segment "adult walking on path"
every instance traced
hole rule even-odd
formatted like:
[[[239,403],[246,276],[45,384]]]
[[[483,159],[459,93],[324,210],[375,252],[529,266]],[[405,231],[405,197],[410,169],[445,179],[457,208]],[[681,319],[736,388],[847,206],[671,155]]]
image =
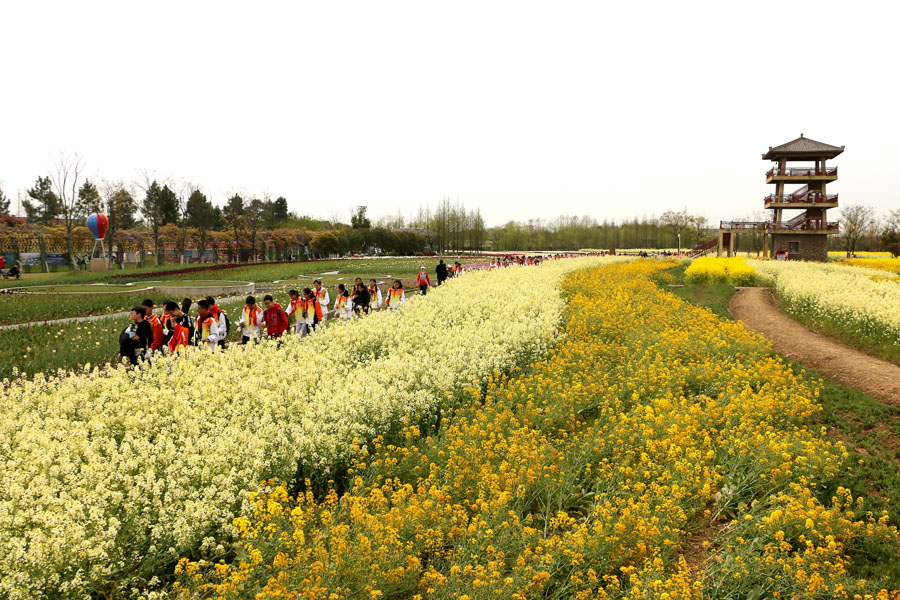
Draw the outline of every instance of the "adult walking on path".
[[[446,265],[442,259],[441,259],[436,267],[437,286],[440,286],[447,278],[448,270]]]
[[[768,338],[776,352],[811,369],[836,382],[863,392],[872,397],[895,406],[900,406],[900,366],[873,357],[843,345],[811,331],[796,322],[779,309],[769,288],[742,288],[735,293],[729,304],[729,312],[749,329]]]
[[[419,287],[422,295],[426,295],[429,287],[430,287],[430,278],[426,270],[426,266],[422,266],[418,274],[416,279],[416,283]]]

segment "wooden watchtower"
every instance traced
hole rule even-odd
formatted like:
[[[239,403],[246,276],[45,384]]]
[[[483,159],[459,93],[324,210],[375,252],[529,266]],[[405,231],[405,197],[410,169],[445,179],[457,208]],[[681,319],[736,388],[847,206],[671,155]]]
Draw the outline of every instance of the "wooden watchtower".
[[[771,220],[762,222],[722,222],[720,226],[718,252],[720,256],[725,252],[731,257],[734,246],[734,235],[741,232],[763,234],[763,255],[767,256],[786,251],[790,260],[827,261],[827,235],[839,233],[839,224],[835,222],[829,223],[826,216],[827,209],[838,207],[838,195],[826,193],[826,185],[837,180],[837,167],[827,165],[826,161],[835,158],[845,149],[806,138],[802,134],[799,138],[769,149],[761,158],[776,163],[766,174],[766,184],[775,184],[775,193],[764,197],[764,207],[773,211]],[[785,221],[784,210],[801,211]],[[796,167],[787,164],[796,162],[804,163]],[[800,186],[786,191],[786,187]]]

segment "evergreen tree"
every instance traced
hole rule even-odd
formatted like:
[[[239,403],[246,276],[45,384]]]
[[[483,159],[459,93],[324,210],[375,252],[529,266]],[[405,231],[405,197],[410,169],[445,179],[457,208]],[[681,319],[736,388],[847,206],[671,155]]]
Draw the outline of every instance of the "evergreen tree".
[[[26,200],[23,202],[25,209],[27,218],[29,222],[36,222],[46,226],[51,225],[56,218],[60,215],[61,211],[60,201],[57,195],[53,190],[53,185],[49,176],[47,177],[39,177],[33,187],[27,191],[28,195],[33,201]]]
[[[191,193],[187,201],[185,215],[187,224],[197,230],[197,234],[196,243],[201,257],[206,248],[208,231],[210,230],[213,224],[213,220],[214,208],[205,195],[198,189],[194,189]]]
[[[177,224],[179,220],[179,207],[178,198],[176,194],[168,185],[164,185],[160,191],[158,196],[159,210],[160,226],[171,224]]]
[[[367,229],[371,227],[371,222],[366,216],[367,206],[357,206],[351,217],[351,227],[354,229]]]
[[[0,187],[0,215],[5,215],[9,214],[10,204],[11,204],[10,199],[6,196]]]
[[[99,190],[90,180],[85,180],[84,184],[78,190],[75,215],[75,219],[84,219],[89,215],[94,213],[103,212],[103,204]]]

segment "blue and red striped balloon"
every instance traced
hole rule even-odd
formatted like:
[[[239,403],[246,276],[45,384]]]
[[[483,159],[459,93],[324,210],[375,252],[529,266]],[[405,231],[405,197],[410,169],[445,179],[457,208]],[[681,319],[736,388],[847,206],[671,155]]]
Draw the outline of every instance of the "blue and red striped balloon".
[[[86,223],[88,228],[97,240],[103,240],[108,227],[108,219],[106,215],[100,213],[96,213],[89,216]]]

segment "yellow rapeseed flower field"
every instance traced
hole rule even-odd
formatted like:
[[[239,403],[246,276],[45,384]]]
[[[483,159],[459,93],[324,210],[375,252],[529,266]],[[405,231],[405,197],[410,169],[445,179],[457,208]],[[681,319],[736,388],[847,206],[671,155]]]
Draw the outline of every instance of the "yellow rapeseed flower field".
[[[565,305],[558,285],[565,274],[581,266],[611,263],[621,259],[586,258],[552,261],[544,265],[465,273],[423,296],[410,299],[401,310],[374,314],[358,321],[336,322],[314,336],[233,347],[216,355],[201,350],[160,358],[134,371],[91,368],[80,374],[43,376],[3,386],[0,397],[0,597],[9,599],[116,597],[124,590],[153,588],[154,576],[185,553],[223,553],[222,535],[261,477],[308,478],[321,485],[345,472],[353,457],[354,442],[367,443],[379,436],[393,440],[405,424],[429,428],[453,411],[467,386],[545,355],[556,339]],[[78,344],[94,345],[92,325]]]
[[[692,261],[685,271],[685,279],[688,283],[699,284],[715,284],[754,285],[756,272],[743,258],[700,257]]]
[[[900,274],[900,258],[883,257],[885,258],[843,258],[838,261],[842,265],[862,267],[872,269],[882,270]]]
[[[884,516],[857,514],[857,499],[839,485],[849,454],[811,425],[821,384],[795,371],[771,353],[769,345],[738,325],[691,306],[654,286],[648,277],[666,265],[652,260],[574,272],[562,284],[569,304],[561,337],[549,355],[523,370],[473,385],[440,430],[406,420],[397,439],[356,446],[346,493],[314,493],[313,486],[265,481],[233,522],[235,555],[231,561],[181,559],[176,568],[175,594],[181,598],[330,599],[361,598],[460,599],[597,598],[888,598],[890,593],[854,576],[852,562],[864,544],[883,544],[900,551],[900,535]]]

